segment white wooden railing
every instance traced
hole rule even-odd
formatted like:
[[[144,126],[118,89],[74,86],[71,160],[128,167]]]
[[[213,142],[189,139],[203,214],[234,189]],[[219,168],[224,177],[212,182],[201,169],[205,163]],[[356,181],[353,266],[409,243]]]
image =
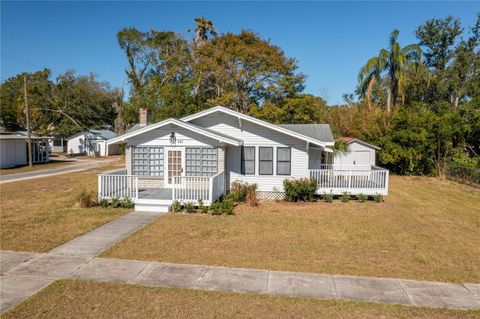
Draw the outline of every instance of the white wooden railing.
[[[138,202],[138,176],[122,174],[118,172],[113,173],[109,173],[103,174],[98,175],[98,198],[101,199],[124,198],[130,198],[134,202]]]
[[[378,194],[383,195],[388,195],[388,185],[389,171],[385,169],[376,166],[360,167],[354,167],[350,166],[346,167],[340,166],[333,166],[332,168],[322,169],[314,169],[310,170],[310,177],[316,178],[318,187],[317,192],[319,194],[330,193],[336,195],[340,195],[346,192],[353,195],[359,194],[372,195]]]
[[[201,199],[205,205],[210,205],[223,195],[225,188],[224,172],[221,172],[211,177],[185,176],[174,177],[175,181],[172,191],[172,199],[181,202],[181,203],[190,202],[194,204],[198,204],[198,200]]]

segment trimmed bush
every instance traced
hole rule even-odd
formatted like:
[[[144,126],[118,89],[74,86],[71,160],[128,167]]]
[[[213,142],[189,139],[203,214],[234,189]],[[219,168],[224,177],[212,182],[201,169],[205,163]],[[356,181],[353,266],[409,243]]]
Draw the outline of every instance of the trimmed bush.
[[[213,215],[223,215],[221,214],[229,215],[233,215],[233,212],[234,204],[232,199],[224,199],[226,200],[216,202],[210,206],[210,213]]]
[[[187,202],[186,204],[185,202],[183,209],[184,207],[184,210],[188,213],[193,213],[195,209],[195,207],[193,203],[191,202]]]
[[[324,193],[324,195],[322,196],[325,202],[330,203],[334,202],[333,201],[333,194]]]
[[[383,196],[379,194],[375,194],[373,197],[373,200],[377,203],[381,203],[383,198]]]
[[[171,206],[173,211],[176,212],[180,212],[182,210],[182,206],[180,202],[178,200],[174,200],[176,201],[173,201],[172,206]]]
[[[109,207],[110,205],[110,201],[108,199],[104,198],[100,200],[98,204],[102,207],[105,208]]]
[[[341,201],[342,203],[346,203],[350,201],[350,195],[346,192],[344,192],[341,197]]]
[[[317,189],[317,180],[314,178],[302,178],[293,180],[289,179],[285,179],[283,182],[285,194],[285,200],[293,202],[302,201],[313,201],[315,193]]]
[[[198,200],[198,204],[199,204],[198,206],[199,210],[203,213],[208,213],[208,206],[205,206],[203,201],[200,197]]]
[[[364,203],[368,200],[368,196],[364,194],[360,193],[361,194],[356,195],[357,200],[358,199],[360,203]]]

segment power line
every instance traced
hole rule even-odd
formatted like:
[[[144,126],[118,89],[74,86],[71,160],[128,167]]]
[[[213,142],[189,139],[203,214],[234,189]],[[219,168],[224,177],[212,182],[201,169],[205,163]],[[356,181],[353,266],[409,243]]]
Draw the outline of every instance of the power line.
[[[45,67],[34,64],[24,60],[9,56],[8,55],[0,54],[2,57],[6,58],[28,65],[40,68],[45,68]]]

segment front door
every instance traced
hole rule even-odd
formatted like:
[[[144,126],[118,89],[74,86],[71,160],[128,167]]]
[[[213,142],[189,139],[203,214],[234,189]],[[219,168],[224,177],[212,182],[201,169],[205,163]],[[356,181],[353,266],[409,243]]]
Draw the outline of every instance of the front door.
[[[165,179],[165,187],[170,188],[174,186],[174,184],[178,184],[182,183],[181,179],[176,177],[184,176],[184,169],[185,155],[184,148],[174,147],[176,148],[166,148],[166,155],[165,170],[166,174]]]

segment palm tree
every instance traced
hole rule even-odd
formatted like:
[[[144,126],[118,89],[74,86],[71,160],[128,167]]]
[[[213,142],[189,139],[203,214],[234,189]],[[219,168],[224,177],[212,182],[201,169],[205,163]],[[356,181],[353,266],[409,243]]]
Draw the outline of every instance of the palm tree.
[[[189,29],[188,32],[195,32],[194,42],[195,46],[199,46],[208,41],[208,36],[209,34],[214,37],[218,36],[217,35],[215,27],[212,21],[208,20],[203,16],[200,18],[196,18],[193,20],[196,24],[196,25],[195,29]]]
[[[397,40],[399,31],[394,29],[390,36],[388,49],[381,49],[378,56],[373,57],[360,69],[358,77],[359,85],[357,90],[362,97],[366,97],[368,102],[368,106],[371,107],[371,100],[372,90],[375,84],[381,81],[383,74],[387,87],[387,112],[391,112],[391,104],[393,99],[393,106],[396,105],[399,92],[399,83],[402,76],[412,65],[420,63],[421,59],[421,49],[419,45],[415,44],[408,45],[402,48]]]

